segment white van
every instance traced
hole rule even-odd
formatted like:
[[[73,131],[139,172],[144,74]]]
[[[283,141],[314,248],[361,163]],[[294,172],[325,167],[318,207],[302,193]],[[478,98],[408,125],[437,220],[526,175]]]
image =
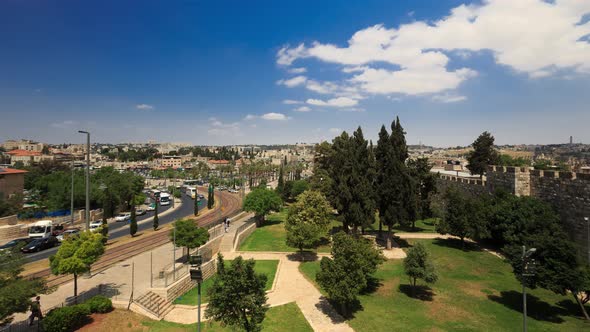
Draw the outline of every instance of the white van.
[[[170,205],[170,194],[166,193],[161,193],[160,196],[159,201],[160,199],[160,204],[161,206]]]
[[[52,221],[50,220],[42,220],[36,222],[29,227],[29,231],[28,232],[29,238],[47,238],[51,236],[52,234]]]
[[[197,192],[196,188],[194,187],[187,187],[186,190],[186,194],[192,198],[193,199],[195,199]]]

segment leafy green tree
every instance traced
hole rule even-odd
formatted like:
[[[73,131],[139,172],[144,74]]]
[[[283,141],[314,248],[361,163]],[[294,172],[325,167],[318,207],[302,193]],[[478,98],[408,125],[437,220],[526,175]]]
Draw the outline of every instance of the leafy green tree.
[[[1,192],[0,193],[0,218],[16,214],[20,211],[20,207],[22,206],[22,196],[20,196],[16,195],[6,200],[3,196]]]
[[[209,298],[209,302],[205,313],[205,317],[221,322],[222,324],[231,326],[235,328],[242,328],[246,331],[260,331],[263,320],[268,309],[267,298],[265,290],[266,276],[262,274],[256,274],[254,270],[255,260],[244,260],[240,255],[232,261],[231,266],[223,268],[223,271],[214,278],[213,284],[208,291]],[[220,267],[224,265],[223,259],[219,256],[218,260]]]
[[[177,220],[174,224],[174,229],[170,231],[170,239],[174,241],[174,236],[178,246],[187,247],[187,260],[191,248],[197,248],[203,245],[208,241],[209,237],[209,232],[204,228],[197,226],[193,220],[187,220]],[[176,234],[174,235],[175,230]]]
[[[519,157],[515,158],[509,155],[505,154],[499,154],[497,162],[497,165],[506,166],[512,166],[519,167],[530,166],[531,164],[531,160],[527,158]]]
[[[469,152],[467,156],[468,163],[467,167],[472,174],[478,174],[481,178],[486,171],[488,165],[492,165],[498,163],[498,152],[494,148],[494,137],[489,132],[485,131],[472,143],[473,151]]]
[[[73,274],[74,278],[74,296],[77,297],[77,276],[90,270],[91,265],[97,261],[104,252],[103,235],[88,231],[80,232],[79,236],[74,236],[64,239],[56,254],[49,258],[51,271],[54,275]]]
[[[431,260],[428,252],[422,243],[418,243],[408,250],[407,255],[403,262],[405,274],[411,279],[412,293],[414,297],[417,280],[420,279],[430,284],[434,283],[438,280],[438,276],[435,270],[434,265]]]
[[[464,248],[464,239],[469,238],[476,239],[488,237],[488,231],[487,222],[482,213],[483,206],[476,200],[453,188],[449,188],[445,194],[445,202],[446,207],[443,218],[436,226],[436,230],[441,234],[450,234],[459,237],[463,248]]]
[[[291,188],[290,189],[290,198],[291,196],[294,200],[295,199],[301,194],[306,191],[310,189],[309,183],[307,181],[303,180],[296,180],[291,182],[292,184]]]
[[[0,326],[10,323],[13,319],[13,314],[26,312],[30,308],[31,302],[31,298],[41,293],[45,293],[48,291],[43,278],[32,278],[34,279],[25,278],[20,275],[23,270],[23,266],[25,262],[24,258],[17,248],[14,250],[4,250],[0,251]]]
[[[157,201],[155,204],[155,207],[153,221],[153,227],[154,231],[158,229],[159,225],[158,207],[159,205]]]
[[[357,237],[340,232],[333,237],[332,258],[323,257],[320,263],[321,270],[317,274],[316,279],[318,283],[326,292],[330,300],[335,303],[338,311],[344,316],[348,316],[352,307],[356,304],[358,294],[367,287],[372,279],[372,274],[376,272],[378,266],[385,260],[380,251],[374,248],[371,242],[361,237]]]
[[[255,188],[246,196],[244,200],[243,207],[244,211],[254,212],[259,224],[264,221],[267,214],[272,211],[277,211],[281,208],[282,204],[281,199],[275,191],[269,189],[263,188]]]
[[[137,231],[138,228],[136,214],[135,204],[132,204],[131,210],[130,225],[130,234],[133,238]]]
[[[323,194],[317,191],[305,191],[298,197],[296,202],[290,207],[285,225],[287,236],[286,241],[288,245],[298,248],[303,259],[303,248],[309,249],[317,246],[322,237],[327,235],[329,228],[332,209]]]

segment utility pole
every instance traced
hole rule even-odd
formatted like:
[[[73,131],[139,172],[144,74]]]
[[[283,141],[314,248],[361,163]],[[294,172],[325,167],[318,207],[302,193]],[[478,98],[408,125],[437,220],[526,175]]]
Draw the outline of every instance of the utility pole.
[[[71,218],[71,225],[75,224],[74,223],[74,160],[72,157],[71,168],[71,204],[70,208]]]
[[[590,264],[590,218],[588,217],[584,217],[585,222],[586,220],[587,228],[587,248],[588,260],[588,264]]]
[[[173,271],[174,281],[176,281],[176,247],[175,242],[176,232],[176,228],[174,224],[173,233]]]
[[[86,187],[85,222],[85,230],[87,231],[89,230],[90,216],[90,182],[89,178],[90,158],[90,133],[86,131],[79,130],[78,132],[87,135],[86,152],[86,174],[85,172],[86,180]]]

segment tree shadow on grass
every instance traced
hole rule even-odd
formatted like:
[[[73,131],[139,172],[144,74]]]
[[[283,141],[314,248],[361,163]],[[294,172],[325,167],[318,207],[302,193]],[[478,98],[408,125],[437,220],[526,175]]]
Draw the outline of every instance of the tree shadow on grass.
[[[382,286],[381,280],[372,276],[368,276],[367,279],[367,286],[359,293],[362,295],[367,295],[376,292],[379,287]]]
[[[349,304],[347,308],[348,312],[344,314],[341,313],[336,310],[338,304],[332,302],[323,296],[320,298],[320,302],[316,303],[316,308],[329,317],[332,323],[336,324],[341,323],[348,319],[353,319],[356,312],[364,310],[359,300],[357,299],[352,303]]]
[[[446,239],[440,238],[435,238],[432,243],[435,245],[443,247],[452,248],[465,251],[482,251],[482,248],[474,242],[465,241],[463,246],[459,239],[450,238]]]
[[[410,284],[399,284],[399,290],[410,298],[414,298],[423,301],[429,301],[427,302],[433,301],[434,295],[435,295],[433,291],[429,286],[423,285],[417,285],[413,288]]]
[[[283,223],[283,221],[282,220],[274,219],[268,219],[268,218],[262,222],[257,228],[263,228],[269,226],[271,226]]]
[[[318,256],[316,252],[305,250],[303,253],[303,258],[299,251],[292,253],[287,254],[287,259],[291,261],[301,261],[308,262],[317,261],[319,257]]]
[[[561,323],[565,320],[560,316],[572,316],[572,314],[576,312],[577,305],[570,301],[564,300],[558,303],[559,305],[555,306],[541,300],[537,297],[527,293],[527,315],[535,320],[552,322],[553,323]],[[499,296],[497,295],[488,295],[488,298],[493,301],[501,304],[517,312],[522,313],[523,298],[521,292],[513,291],[502,291]]]

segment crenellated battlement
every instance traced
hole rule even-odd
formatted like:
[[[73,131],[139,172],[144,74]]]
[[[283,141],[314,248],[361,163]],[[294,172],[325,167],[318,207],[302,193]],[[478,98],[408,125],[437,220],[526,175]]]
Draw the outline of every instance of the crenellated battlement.
[[[544,178],[554,178],[585,181],[590,181],[590,174],[583,173],[579,173],[567,171],[563,171],[541,170],[531,170],[530,173],[531,177]]]

